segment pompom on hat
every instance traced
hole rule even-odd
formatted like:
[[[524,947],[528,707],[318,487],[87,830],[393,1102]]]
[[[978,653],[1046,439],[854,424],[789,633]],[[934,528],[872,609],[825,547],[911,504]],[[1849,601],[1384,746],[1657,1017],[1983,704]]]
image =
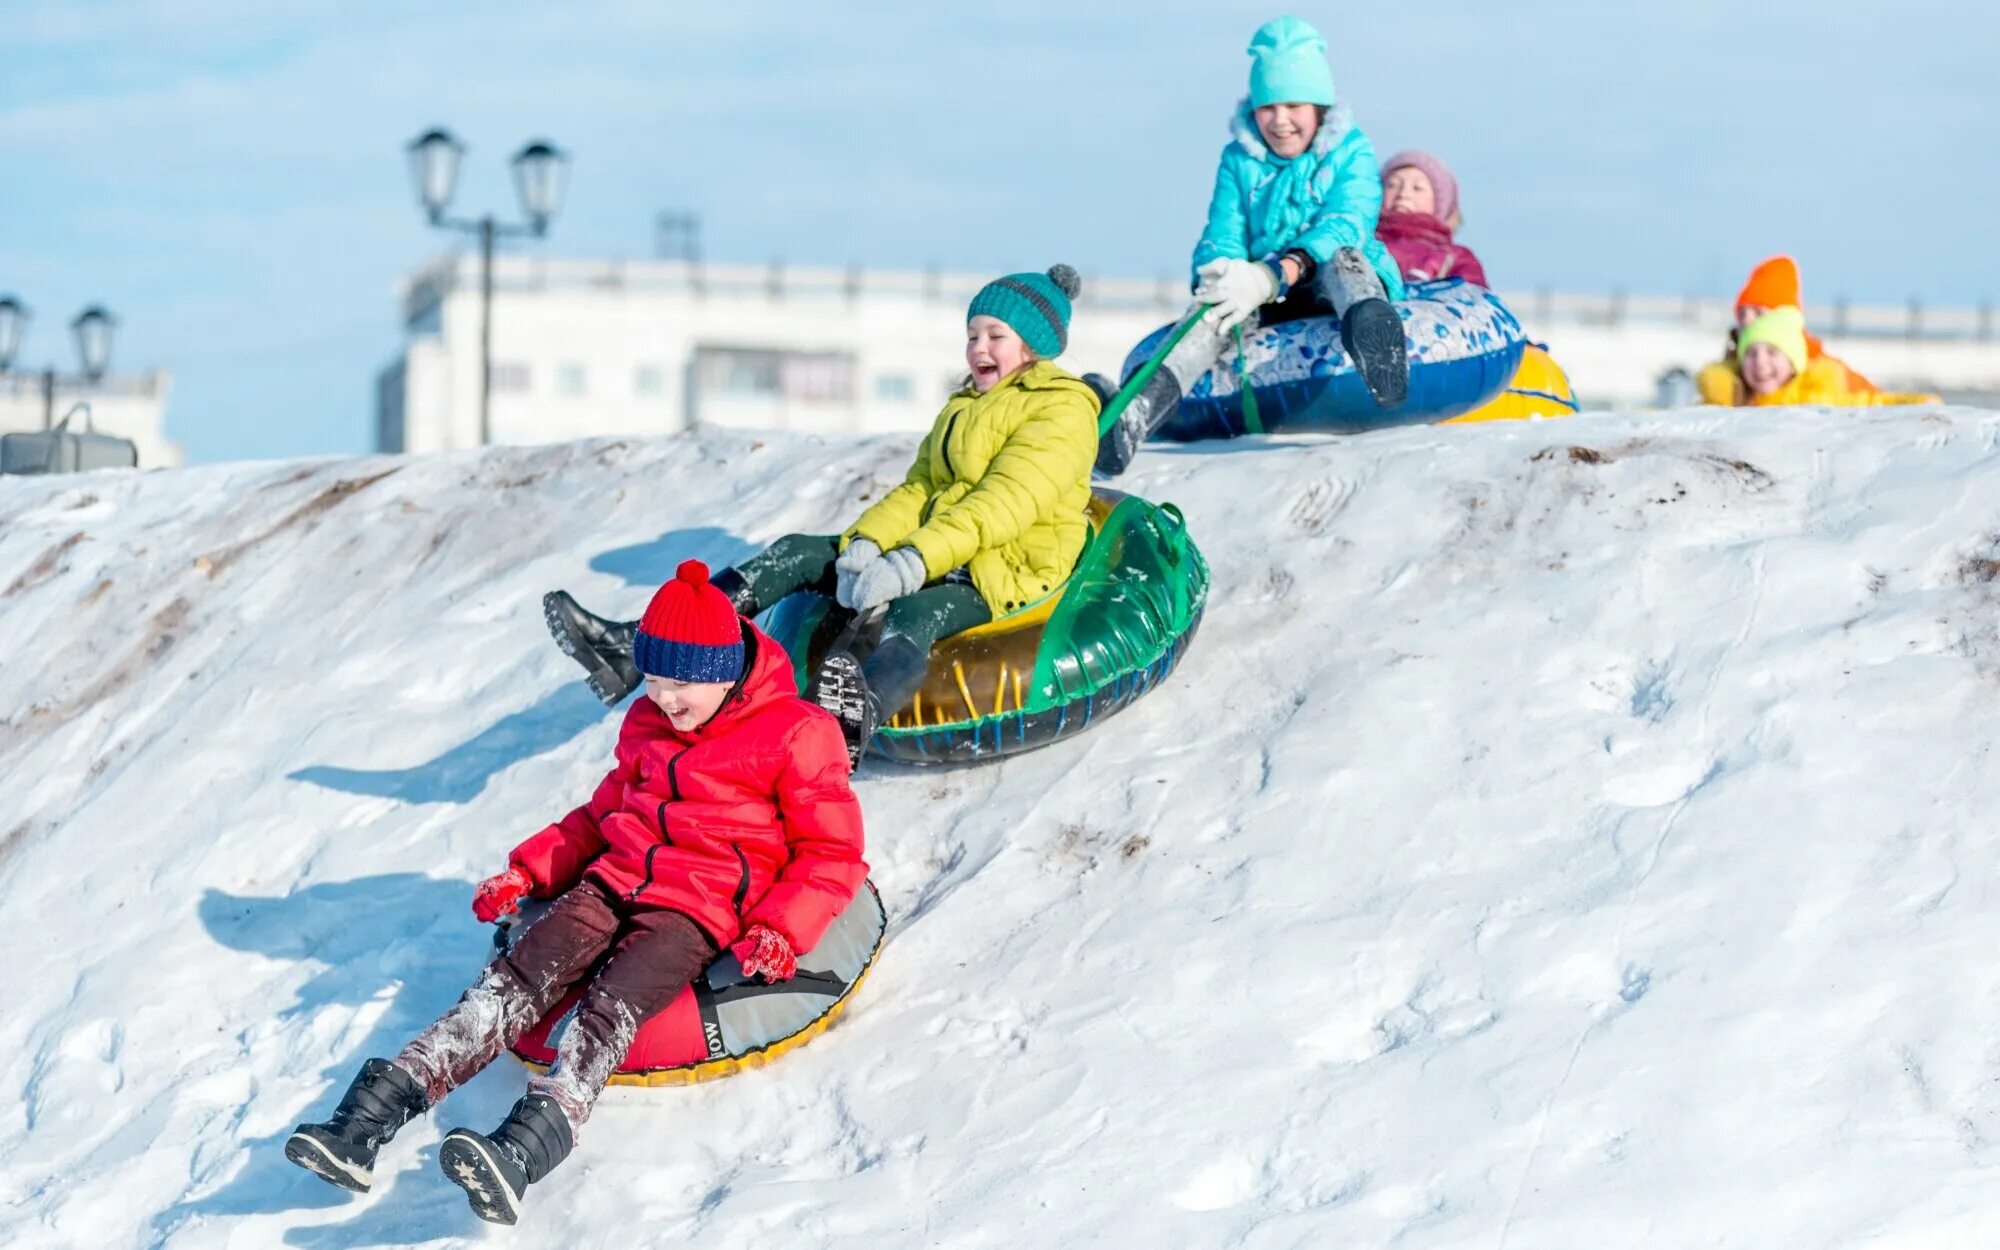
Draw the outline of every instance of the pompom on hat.
[[[745,653],[741,620],[727,596],[710,584],[708,566],[697,559],[681,562],[673,579],[661,587],[653,597],[639,623],[633,649],[634,664],[646,675],[691,683],[734,682],[742,675]]]
[[[1058,356],[1067,348],[1067,336],[1075,299],[1082,284],[1076,270],[1065,264],[1056,264],[1044,273],[1013,273],[990,282],[977,293],[968,307],[967,320],[980,315],[992,316],[1008,325],[1037,357],[1046,359]]]

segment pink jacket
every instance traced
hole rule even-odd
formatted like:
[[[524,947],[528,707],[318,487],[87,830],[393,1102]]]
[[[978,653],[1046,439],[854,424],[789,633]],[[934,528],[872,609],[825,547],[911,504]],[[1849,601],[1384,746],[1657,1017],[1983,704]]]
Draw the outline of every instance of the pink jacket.
[[[1406,280],[1413,282],[1457,276],[1482,287],[1488,285],[1483,266],[1471,250],[1455,242],[1451,228],[1430,214],[1385,212],[1379,219],[1376,234],[1395,259]]]

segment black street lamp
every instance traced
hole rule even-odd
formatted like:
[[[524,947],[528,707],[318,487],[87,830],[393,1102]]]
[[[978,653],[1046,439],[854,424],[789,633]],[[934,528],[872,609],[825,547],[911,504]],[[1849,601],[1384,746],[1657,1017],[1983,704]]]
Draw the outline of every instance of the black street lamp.
[[[482,264],[481,287],[481,375],[479,421],[481,446],[491,443],[490,400],[492,367],[490,343],[494,245],[496,237],[542,237],[561,204],[570,157],[547,141],[528,142],[511,160],[514,182],[527,224],[500,223],[491,213],[475,219],[449,218],[445,212],[455,190],[459,163],[466,147],[445,129],[434,127],[405,146],[418,199],[433,227],[477,234],[480,238]]]
[[[77,375],[60,375],[52,365],[41,370],[44,428],[53,428],[55,396],[59,386],[87,389],[96,387],[108,367],[116,319],[100,305],[90,305],[70,323],[81,367]],[[29,309],[13,296],[0,297],[0,376],[9,372],[31,316]]]

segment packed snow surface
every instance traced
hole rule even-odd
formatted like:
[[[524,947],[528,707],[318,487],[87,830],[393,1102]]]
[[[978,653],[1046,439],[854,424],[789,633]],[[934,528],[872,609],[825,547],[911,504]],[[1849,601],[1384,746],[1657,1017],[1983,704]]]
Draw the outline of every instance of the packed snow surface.
[[[2000,413],[1918,409],[1669,414],[1150,449],[1123,486],[1181,505],[1216,574],[1206,622],[1174,678],[1090,735],[999,764],[937,772],[871,764],[858,781],[892,933],[842,1024],[772,1068],[698,1088],[608,1093],[569,1162],[532,1192],[513,1245],[779,1247],[1896,1247],[1990,1247],[2000,1224],[2000,928],[1994,812],[2000,811]],[[633,613],[683,556],[727,563],[787,531],[833,528],[901,477],[908,440],[716,436],[0,482],[0,929],[8,946],[0,1014],[0,1243],[10,1247],[459,1246],[497,1239],[435,1165],[444,1130],[494,1125],[524,1084],[505,1059],[386,1149],[370,1196],[339,1192],[281,1158],[289,1128],[328,1111],[363,1058],[387,1054],[458,995],[489,949],[467,902],[513,844],[589,792],[617,729],[544,634],[538,596],[557,585],[604,609]]]

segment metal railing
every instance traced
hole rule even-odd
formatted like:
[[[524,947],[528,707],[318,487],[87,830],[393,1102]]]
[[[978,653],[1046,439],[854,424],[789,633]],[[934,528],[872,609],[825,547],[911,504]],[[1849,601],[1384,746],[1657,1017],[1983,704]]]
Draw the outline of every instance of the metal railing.
[[[1734,319],[1732,300],[1700,297],[1634,296],[1615,290],[1607,295],[1564,293],[1538,287],[1532,291],[1504,290],[1499,294],[1531,328],[1560,324],[1614,327],[1627,324],[1652,325],[1726,326]],[[1811,327],[1827,337],[1992,342],[2000,337],[2000,328],[1990,301],[1974,307],[1932,307],[1914,299],[1902,304],[1856,305],[1841,297],[1827,304],[1807,307]]]

